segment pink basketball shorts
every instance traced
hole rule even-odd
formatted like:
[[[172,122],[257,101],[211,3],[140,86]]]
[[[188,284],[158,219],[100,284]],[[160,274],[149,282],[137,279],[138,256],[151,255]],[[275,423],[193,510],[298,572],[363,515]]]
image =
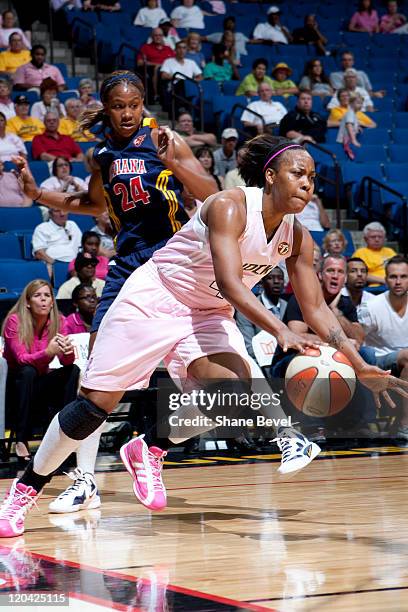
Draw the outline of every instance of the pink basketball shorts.
[[[243,338],[234,321],[232,308],[203,310],[193,309],[177,300],[161,283],[155,264],[151,260],[134,272],[126,282],[101,322],[97,337],[82,383],[85,388],[103,391],[120,391],[147,387],[152,374],[162,360],[174,380],[186,381],[188,365],[200,357],[212,354],[228,352],[238,354],[247,361],[248,357]]]

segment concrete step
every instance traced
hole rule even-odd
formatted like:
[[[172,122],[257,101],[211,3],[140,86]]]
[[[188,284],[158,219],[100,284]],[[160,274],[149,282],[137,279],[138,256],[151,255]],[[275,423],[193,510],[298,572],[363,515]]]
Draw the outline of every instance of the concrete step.
[[[327,209],[328,208],[325,209],[329,217],[330,221],[334,223],[336,220],[337,210],[335,209]],[[345,219],[346,217],[347,212],[345,209],[341,209],[340,212],[341,219]]]
[[[351,219],[342,219],[341,223],[341,227],[344,229],[351,230],[358,230],[359,226],[359,224],[357,220]]]

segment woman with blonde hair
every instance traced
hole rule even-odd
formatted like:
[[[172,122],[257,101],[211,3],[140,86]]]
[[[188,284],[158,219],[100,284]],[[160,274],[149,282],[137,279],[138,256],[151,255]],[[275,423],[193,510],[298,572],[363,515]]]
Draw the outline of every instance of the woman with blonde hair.
[[[343,232],[339,229],[330,229],[327,233],[324,238],[322,243],[324,254],[325,256],[330,255],[344,255],[347,245],[347,240]]]
[[[10,408],[10,413],[16,434],[16,453],[20,464],[26,464],[30,459],[28,445],[34,420],[38,421],[37,413],[46,406],[49,412],[45,416],[46,422],[67,403],[76,397],[79,378],[79,369],[74,363],[74,350],[70,340],[66,334],[64,317],[59,313],[51,285],[47,280],[37,279],[30,282],[24,289],[19,299],[6,316],[2,329],[4,340],[4,355],[9,369],[7,385],[7,404]],[[62,366],[54,370],[49,370],[49,364],[57,356]]]

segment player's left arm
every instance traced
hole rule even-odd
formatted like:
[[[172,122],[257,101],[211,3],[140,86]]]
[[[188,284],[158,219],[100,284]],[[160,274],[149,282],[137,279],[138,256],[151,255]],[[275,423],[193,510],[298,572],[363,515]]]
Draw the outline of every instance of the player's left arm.
[[[183,138],[166,126],[159,128],[157,137],[158,147],[158,156],[163,162],[185,186],[190,193],[197,199],[203,201],[208,197],[218,192],[218,188],[214,178],[205,171],[198,160],[193,155],[192,151]]]
[[[325,302],[318,278],[313,267],[313,241],[309,232],[295,220],[293,254],[286,261],[290,281],[303,314],[305,321],[318,335],[321,339],[344,353],[352,364],[361,382],[373,392],[376,405],[380,408],[380,392],[392,408],[395,404],[389,395],[387,389],[393,389],[403,396],[408,398],[408,382],[395,378],[387,372],[366,363],[361,357],[351,341],[347,338],[336,317]]]

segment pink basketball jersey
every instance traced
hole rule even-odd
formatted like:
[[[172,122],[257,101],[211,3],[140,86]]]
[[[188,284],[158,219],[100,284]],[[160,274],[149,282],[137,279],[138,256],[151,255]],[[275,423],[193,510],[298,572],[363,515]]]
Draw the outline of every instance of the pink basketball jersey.
[[[190,307],[201,309],[226,308],[230,305],[221,295],[216,283],[208,236],[208,228],[202,221],[199,209],[195,216],[169,240],[165,246],[155,252],[152,259],[157,268],[162,282],[167,289],[176,296],[178,300]],[[290,256],[293,244],[293,232],[294,214],[285,215],[271,241],[267,241],[262,215],[262,202],[263,190],[256,187],[239,187],[244,191],[246,199],[247,217],[245,230],[239,239],[239,244],[243,265],[243,283],[251,289],[282,260]]]

